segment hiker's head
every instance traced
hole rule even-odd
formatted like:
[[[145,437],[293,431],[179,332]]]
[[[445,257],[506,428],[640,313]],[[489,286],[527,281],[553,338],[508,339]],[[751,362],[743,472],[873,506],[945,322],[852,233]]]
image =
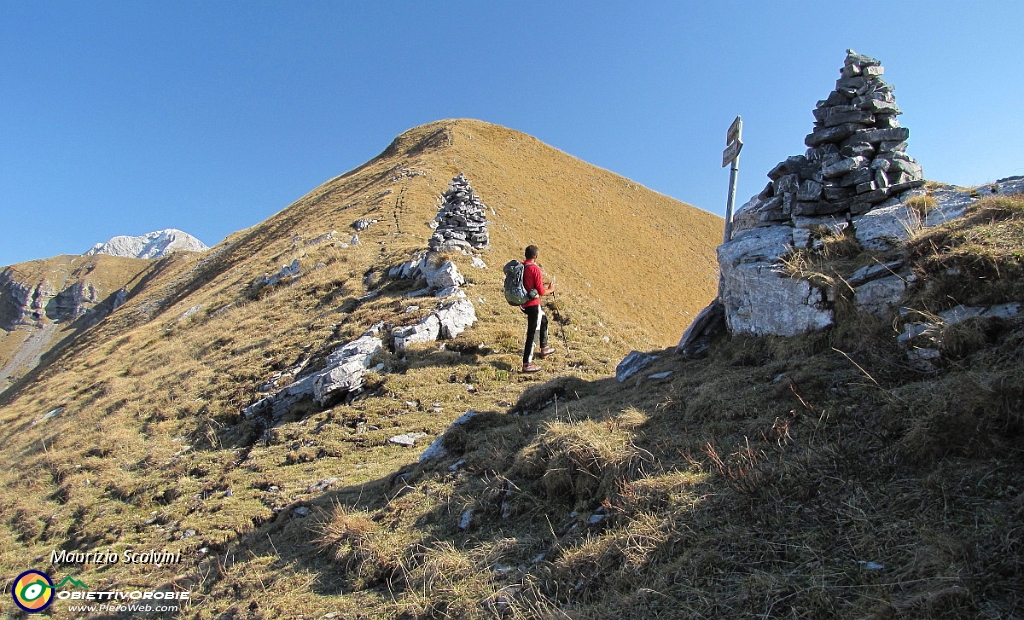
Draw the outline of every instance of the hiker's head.
[[[537,258],[538,254],[538,249],[536,245],[531,245],[525,248],[525,258],[528,260],[532,260]]]

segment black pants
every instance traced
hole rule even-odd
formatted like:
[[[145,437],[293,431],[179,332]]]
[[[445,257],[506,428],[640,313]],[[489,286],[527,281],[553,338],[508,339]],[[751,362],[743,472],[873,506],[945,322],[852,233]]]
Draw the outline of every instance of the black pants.
[[[548,320],[546,315],[542,313],[539,305],[520,308],[527,316],[527,324],[526,341],[524,350],[523,361],[524,366],[531,363],[533,355],[535,336],[538,330],[538,320],[539,322],[540,339],[539,343],[541,348],[547,347],[548,338]]]

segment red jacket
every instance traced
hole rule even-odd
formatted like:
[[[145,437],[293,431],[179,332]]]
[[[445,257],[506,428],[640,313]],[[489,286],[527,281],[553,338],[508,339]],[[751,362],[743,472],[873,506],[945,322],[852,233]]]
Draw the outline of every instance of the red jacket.
[[[536,290],[538,296],[522,305],[523,308],[535,306],[539,306],[541,302],[540,298],[549,292],[544,288],[542,272],[540,267],[532,259],[524,261],[524,273],[523,275],[524,287],[527,291]]]

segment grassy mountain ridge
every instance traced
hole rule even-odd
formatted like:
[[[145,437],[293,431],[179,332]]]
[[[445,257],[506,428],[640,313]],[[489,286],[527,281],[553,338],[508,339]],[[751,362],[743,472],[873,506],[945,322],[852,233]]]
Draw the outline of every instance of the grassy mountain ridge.
[[[435,436],[469,408],[497,413],[515,405],[524,389],[545,379],[515,373],[521,348],[523,317],[500,298],[501,265],[531,243],[541,245],[544,269],[558,276],[559,292],[549,308],[560,356],[545,363],[551,373],[577,377],[605,377],[630,348],[674,342],[689,319],[713,296],[714,249],[721,220],[571,157],[521,133],[476,121],[438,122],[406,132],[376,159],[319,187],[264,222],[233,235],[209,252],[173,255],[152,263],[123,305],[108,318],[82,333],[0,397],[0,425],[4,454],[17,466],[4,473],[0,533],[5,573],[44,563],[53,550],[164,548],[184,555],[183,565],[51,567],[54,572],[78,571],[82,580],[109,588],[146,582],[209,590],[210,557],[230,563],[240,549],[262,544],[264,528],[291,514],[296,502],[330,501],[332,488],[374,494],[417,453],[386,443],[389,436],[413,430]],[[405,297],[418,283],[389,278],[386,271],[425,248],[440,194],[457,172],[464,172],[491,211],[491,251],[483,255],[490,269],[471,268],[468,257],[451,255],[470,282],[467,291],[477,306],[479,323],[446,347],[424,346],[402,356],[386,353],[361,400],[322,411],[303,407],[274,429],[239,416],[269,382],[287,383],[295,369],[315,369],[330,350],[380,321],[397,326],[416,322],[437,300]],[[302,275],[275,286],[257,287],[255,281],[297,260]],[[378,220],[352,244],[350,224],[362,217]]]
[[[590,214],[642,213],[624,179],[585,167],[521,134],[473,121],[445,121],[409,131],[372,162],[328,182],[266,222],[235,234],[208,254],[171,257],[154,265],[141,292],[0,401],[0,439],[11,469],[0,473],[0,569],[11,575],[46,563],[50,550],[180,550],[181,564],[52,567],[57,579],[73,572],[92,588],[158,587],[191,591],[193,599],[174,618],[1015,618],[1024,614],[1019,594],[1024,571],[1024,383],[1024,326],[1019,318],[976,318],[953,325],[940,322],[915,345],[940,351],[931,369],[915,367],[895,341],[904,318],[858,313],[840,276],[858,265],[905,260],[917,283],[906,305],[931,319],[955,305],[1022,302],[1024,204],[1019,196],[982,199],[964,218],[920,234],[899,253],[865,253],[843,235],[791,260],[795,276],[833,283],[838,325],[800,338],[723,338],[698,360],[678,357],[644,326],[660,317],[619,320],[628,303],[608,303],[605,290],[636,291],[645,315],[673,312],[645,289],[659,276],[618,280],[621,265],[600,260],[642,246],[632,228],[555,212],[550,204],[586,204]],[[287,383],[290,370],[318,368],[326,353],[374,323],[412,324],[437,301],[404,297],[420,283],[388,277],[386,270],[425,245],[438,192],[460,170],[495,213],[487,271],[451,254],[467,278],[480,321],[456,340],[381,355],[364,393],[346,405],[299,407],[273,427],[238,415],[270,380]],[[523,317],[497,298],[502,260],[531,240],[542,246],[542,261],[563,287],[547,304],[558,352],[539,375],[518,374]],[[622,384],[611,377],[613,367],[631,347],[661,355],[648,369]],[[563,227],[578,220],[589,227],[583,241],[561,240],[560,252],[535,238],[549,221]],[[256,290],[252,281],[297,259],[304,273],[292,282]],[[347,224],[360,217],[379,219],[354,247],[318,238],[334,229],[347,242]],[[423,447],[439,437],[446,454],[419,464]],[[427,434],[411,449],[388,443],[402,432]],[[617,200],[577,203],[594,186]],[[633,243],[587,247],[584,240],[611,239]],[[638,252],[634,267],[648,269],[648,256]],[[499,153],[526,150],[523,162]],[[671,255],[687,266],[687,249]],[[687,231],[696,224],[661,222]],[[578,164],[588,177],[567,175]]]

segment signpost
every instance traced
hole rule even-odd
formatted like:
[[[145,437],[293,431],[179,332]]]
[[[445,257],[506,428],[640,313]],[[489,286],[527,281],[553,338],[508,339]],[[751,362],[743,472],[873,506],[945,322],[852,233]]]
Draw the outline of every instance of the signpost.
[[[730,181],[725,222],[724,242],[730,241],[732,232],[732,221],[738,177],[739,161],[739,155],[743,145],[742,139],[742,120],[738,115],[729,128],[727,134],[727,146],[723,153],[723,168],[731,163],[730,174]]]

